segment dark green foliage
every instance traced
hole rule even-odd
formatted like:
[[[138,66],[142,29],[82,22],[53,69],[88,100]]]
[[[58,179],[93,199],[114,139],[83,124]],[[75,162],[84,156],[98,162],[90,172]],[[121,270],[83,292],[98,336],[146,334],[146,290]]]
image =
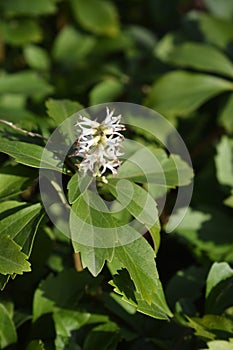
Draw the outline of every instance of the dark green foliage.
[[[0,349],[53,350],[122,350],[126,349],[163,350],[229,350],[233,348],[233,216],[233,6],[231,0],[145,0],[0,0],[0,251]],[[118,178],[109,177],[109,181],[98,185],[102,215],[87,203],[95,197],[90,190],[88,181],[83,183],[85,190],[81,193],[78,187],[79,179],[72,157],[67,157],[64,164],[60,154],[51,148],[43,149],[54,130],[70,116],[90,106],[115,101],[128,102],[148,107],[162,114],[178,131],[188,147],[194,170],[177,154],[167,154],[160,142],[149,134],[150,125],[145,133],[139,127],[148,122],[142,119],[137,127],[127,130],[131,138],[144,146],[143,151],[136,146],[126,149],[133,158],[138,153],[142,164],[147,162],[146,172],[132,162],[125,162],[119,169]],[[57,176],[61,176],[67,202],[72,209],[69,219],[72,240],[60,232],[46,215],[39,189],[39,171],[56,170]],[[185,187],[191,183],[194,174],[194,186],[191,204],[183,220],[174,232],[166,233],[168,218],[175,223],[183,208],[170,215],[178,187]],[[89,234],[94,242],[97,236],[95,229],[88,230],[89,225],[113,230],[108,239],[138,234],[137,239],[118,246],[108,246],[105,236],[100,236],[96,245],[90,247],[73,239],[78,227],[81,233]],[[120,199],[117,205],[125,207],[114,215],[106,209],[104,199],[115,199],[118,195]],[[131,217],[138,219],[137,225],[125,232],[118,223],[128,223]],[[62,200],[56,174],[50,185],[54,186],[55,198]],[[149,156],[155,155],[162,170],[157,173]],[[161,214],[158,209],[158,204],[167,193],[166,206]],[[136,230],[140,225],[146,228],[145,238]],[[69,142],[72,138],[72,130],[67,129],[65,135]],[[85,224],[79,228],[78,219]],[[161,139],[171,136],[165,133]]]

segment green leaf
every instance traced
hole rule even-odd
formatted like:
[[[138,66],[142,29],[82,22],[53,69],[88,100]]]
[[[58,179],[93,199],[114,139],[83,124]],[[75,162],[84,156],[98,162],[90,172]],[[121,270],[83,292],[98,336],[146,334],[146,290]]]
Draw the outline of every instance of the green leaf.
[[[0,33],[5,43],[16,46],[20,46],[26,44],[34,42],[34,43],[37,42],[41,41],[42,37],[42,32],[40,27],[36,21],[31,19],[17,19],[15,18],[9,21],[5,21],[1,20],[0,27]]]
[[[91,282],[91,277],[86,271],[78,272],[72,269],[66,269],[55,276],[51,275],[41,282],[39,286],[34,295],[33,304],[33,323],[43,315],[54,312],[57,308],[62,309],[69,309],[75,311],[79,304],[81,298],[85,290],[86,285]]]
[[[90,35],[83,34],[75,29],[74,27],[67,25],[60,31],[55,40],[52,51],[53,56],[55,60],[64,64],[70,67],[79,65],[81,60],[83,61],[93,50],[96,43],[95,38]]]
[[[95,348],[98,343],[98,347],[102,350],[115,350],[121,338],[120,331],[119,327],[113,322],[108,322],[108,323],[96,326],[90,331],[85,339],[84,343],[83,350],[91,350]]]
[[[219,123],[225,128],[227,132],[232,133],[233,133],[233,120],[232,116],[233,112],[233,94],[230,94],[230,95],[225,105],[220,111],[219,119]]]
[[[28,46],[24,47],[24,56],[27,63],[30,67],[40,71],[45,71],[49,70],[50,66],[50,59],[46,50],[38,46],[34,45],[26,45]]]
[[[231,196],[230,196],[224,200],[224,204],[232,208],[233,208],[233,189],[231,192]]]
[[[17,212],[19,210],[26,207],[27,205],[28,204],[24,202],[20,202],[15,200],[8,200],[10,201],[6,201],[0,202],[0,218],[1,220],[8,216],[10,212],[12,214]]]
[[[57,0],[40,0],[40,2],[33,2],[32,4],[31,0],[12,0],[10,1],[2,1],[1,6],[5,14],[10,16],[17,15],[17,16],[22,15],[36,16],[41,15],[50,14],[54,13],[56,9],[55,2],[57,2]]]
[[[147,183],[161,187],[175,188],[177,186],[182,186],[187,185],[190,183],[193,176],[193,171],[189,165],[181,159],[178,155],[172,154],[168,157],[166,153],[163,149],[158,148],[154,148],[149,146],[139,149],[131,155],[127,156],[127,160],[119,167],[118,172],[118,179],[129,179],[132,181],[142,183]],[[149,192],[151,187],[148,187]]]
[[[24,208],[17,211],[17,212],[7,216],[0,221],[0,230],[2,235],[9,235],[15,242],[21,246],[23,252],[28,256],[30,255],[32,247],[35,234],[42,217],[39,215],[41,210],[41,205],[39,202],[38,204],[30,205]]]
[[[155,262],[155,254],[153,250],[146,240],[142,237],[130,243],[115,248],[115,256],[128,271],[135,285],[136,289],[144,300],[149,304],[151,304],[153,298],[154,292],[159,298],[159,293],[163,294],[162,293],[161,287],[157,270]],[[161,305],[163,305],[163,301],[161,299]]]
[[[122,208],[127,209],[138,221],[142,223],[146,226],[151,227],[155,225],[158,220],[157,204],[148,192],[138,185],[132,182],[126,180],[110,179],[106,186],[113,195],[122,206]]]
[[[58,309],[53,315],[54,325],[55,323],[56,334],[55,345],[57,350],[62,350],[68,347],[76,350],[80,349],[81,350],[74,339],[72,339],[72,332],[79,329],[88,322],[90,318],[90,314],[89,313],[74,311],[76,310],[70,310]]]
[[[215,262],[212,266],[210,270],[207,278],[206,291],[206,298],[208,297],[211,292],[220,282],[225,280],[231,277],[233,277],[233,269],[230,268],[229,264],[228,264],[224,262],[219,263]]]
[[[0,290],[3,290],[8,282],[10,278],[10,275],[4,275],[0,274]]]
[[[10,345],[11,344],[16,343],[17,339],[17,335],[15,327],[13,322],[7,310],[2,303],[1,305],[0,303],[0,348],[2,349]]]
[[[116,275],[113,276],[113,280],[109,283],[114,287],[114,291],[122,296],[123,300],[136,308],[140,312],[154,318],[167,320],[169,317],[173,317],[166,303],[161,285],[159,281],[158,289],[156,293],[153,293],[151,303],[149,304],[143,299],[140,293],[135,290],[135,286],[126,269],[117,271]]]
[[[27,259],[27,255],[21,252],[21,247],[13,241],[11,237],[3,235],[0,240],[0,273],[4,275],[11,274],[11,275],[16,274],[23,274],[23,272],[27,272],[31,271],[30,264],[26,259]]]
[[[220,47],[221,48],[226,48],[229,43],[233,40],[233,25],[232,20],[228,20],[216,17],[204,12],[198,11],[192,11],[188,16],[188,18],[191,22],[196,21],[199,29],[204,37],[205,41]]]
[[[194,329],[195,329],[195,335],[202,338],[206,339],[210,339],[212,340],[218,337],[223,337],[227,338],[232,335],[233,329],[233,321],[222,316],[214,315],[205,315],[201,318],[197,317],[192,318],[188,318],[188,326]]]
[[[0,151],[7,154],[15,159],[19,163],[30,166],[36,168],[40,168],[51,169],[59,171],[62,171],[59,159],[55,161],[53,153],[42,147],[38,145],[17,141],[10,141],[6,139],[0,139]],[[43,160],[41,159],[43,154]]]
[[[81,193],[80,186],[79,182],[81,178],[78,173],[76,173],[74,174],[69,181],[67,187],[68,191],[68,195],[69,203],[72,204],[75,202],[80,195]],[[85,176],[83,179],[85,180]]]
[[[223,185],[227,185],[233,187],[233,140],[232,140],[225,136],[223,136],[221,140],[217,146],[217,154],[215,158],[215,160],[217,171],[217,176],[219,183]]]
[[[81,244],[78,242],[72,241],[73,246],[75,252],[80,252],[81,254],[81,259],[83,268],[88,268],[88,269],[92,274],[92,275],[96,277],[101,271],[104,267],[105,261],[111,261],[114,253],[114,249],[112,247],[108,248],[101,248],[89,246]]]
[[[85,29],[97,34],[101,34],[109,36],[114,36],[118,34],[119,30],[118,14],[113,2],[104,0],[71,0],[71,4],[75,18],[80,24]]]
[[[1,186],[0,189],[0,199],[6,199],[13,196],[17,196],[19,194],[28,187],[30,178],[30,175],[27,169],[27,173],[25,170],[26,170],[23,166],[17,165],[15,166],[6,166],[1,168],[0,179]]]
[[[90,105],[94,105],[102,103],[110,102],[114,101],[119,98],[119,96],[123,93],[124,89],[124,85],[118,80],[114,79],[107,79],[103,81],[94,86],[91,91],[89,97],[90,95]]]
[[[155,82],[147,98],[146,105],[169,117],[180,116],[184,116],[192,112],[208,100],[221,93],[233,89],[233,84],[227,80],[204,74],[198,74],[181,71],[175,71],[163,75],[162,77]]]
[[[46,349],[42,340],[32,340],[28,345],[26,349],[27,350],[46,350]]]
[[[232,261],[233,257],[232,251],[233,247],[233,240],[231,226],[231,218],[218,210],[209,208],[207,212],[195,211],[190,208],[185,212],[187,213],[180,224],[176,229],[176,233],[190,246],[192,253],[197,255],[199,258],[208,256],[211,261]],[[174,220],[177,214],[179,218],[179,210],[174,216]],[[170,223],[172,224],[173,217],[172,215]],[[221,232],[221,235],[218,233]]]
[[[42,97],[51,93],[53,89],[45,80],[33,71],[24,71],[16,73],[7,74],[0,76],[0,94],[6,93],[13,94],[21,94],[27,96],[37,96]]]
[[[204,350],[232,350],[233,346],[233,341],[231,338],[229,341],[223,340],[217,340],[211,341],[207,343],[208,347],[208,349],[201,349]]]
[[[72,242],[75,252],[81,252],[81,256],[83,267],[87,267],[91,273],[95,276],[101,271],[106,260],[110,261],[113,255],[115,242],[117,241],[117,228],[113,217],[109,211],[106,211],[106,208],[102,200],[97,198],[89,191],[88,191],[81,194],[74,203],[70,215],[70,226]],[[93,201],[97,206],[98,210],[89,204]]]
[[[214,15],[216,15],[216,17],[220,17],[220,18],[232,20],[233,14],[233,4],[231,0],[220,0],[222,1],[214,0],[204,0],[206,6],[209,11]]]
[[[219,50],[213,46],[206,44],[190,42],[186,42],[177,45],[174,41],[174,37],[168,35],[163,38],[159,43],[156,48],[156,54],[161,60],[178,66],[184,68],[191,68],[204,71],[222,74],[233,78],[233,66],[230,60]],[[211,60],[208,58],[211,57]]]
[[[77,102],[69,100],[63,99],[65,100],[60,100],[50,99],[48,100],[47,100],[45,105],[46,105],[48,115],[54,120],[55,124],[56,125],[60,125],[65,119],[83,109],[83,106]]]
[[[206,300],[205,307],[206,313],[213,314],[219,314],[229,307],[233,304],[233,271],[227,263],[223,262],[219,263],[215,262],[212,266],[210,270],[207,278],[206,287],[206,296],[205,294]]]
[[[202,291],[205,284],[206,274],[206,270],[202,267],[192,266],[184,270],[178,270],[169,281],[166,288],[166,296],[169,303],[173,307],[175,307],[175,304],[180,301],[194,301],[198,299],[202,295]]]

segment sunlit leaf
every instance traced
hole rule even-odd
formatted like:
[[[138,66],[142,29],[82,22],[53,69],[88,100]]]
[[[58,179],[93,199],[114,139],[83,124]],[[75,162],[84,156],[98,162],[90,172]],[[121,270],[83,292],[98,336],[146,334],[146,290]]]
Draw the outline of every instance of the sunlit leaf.
[[[164,61],[178,66],[184,68],[191,68],[203,71],[217,73],[222,74],[233,78],[233,66],[230,60],[219,50],[213,46],[206,44],[190,42],[185,42],[181,44],[176,44],[172,36],[165,36],[162,40],[157,46],[155,52],[158,57]],[[211,60],[208,58],[211,57]]]
[[[27,96],[44,96],[50,94],[53,90],[52,86],[47,83],[41,76],[32,71],[24,71],[0,76],[0,94],[4,93],[17,94],[21,94]]]
[[[33,16],[42,15],[54,13],[56,9],[55,2],[56,4],[57,0],[40,0],[40,2],[33,2],[33,3],[29,0],[12,0],[10,1],[3,1],[1,5],[5,14],[10,16],[13,15],[31,15]]]
[[[38,46],[34,45],[30,44],[32,45],[27,45],[24,49],[24,55],[27,62],[30,67],[36,69],[40,71],[45,71],[49,69],[50,67],[50,60],[48,54],[45,49],[42,48]]]
[[[233,111],[233,94],[230,94],[230,95],[223,109],[221,109],[219,119],[219,123],[225,128],[227,132],[232,133],[233,133],[233,117],[232,119]]]
[[[195,335],[202,338],[207,339],[213,340],[221,335],[225,335],[225,337],[229,337],[232,334],[233,330],[233,321],[225,317],[217,315],[207,315],[207,314],[202,317],[203,318],[199,317],[188,318],[188,325],[195,330]]]
[[[193,11],[188,14],[188,18],[191,22],[195,22],[204,37],[205,41],[220,47],[221,48],[226,48],[229,43],[233,40],[233,25],[232,20],[226,20],[202,11]]]
[[[49,151],[38,145],[24,142],[16,141],[10,141],[6,139],[0,139],[0,151],[9,155],[14,158],[18,162],[22,164],[37,168],[44,168],[51,169],[59,171],[62,171],[59,160],[56,160],[53,154]],[[42,154],[43,156],[43,162],[42,159]]]
[[[216,314],[220,314],[226,309],[232,305],[233,301],[233,271],[228,264],[224,262],[218,263],[217,262],[212,265],[207,278],[206,287],[206,302],[205,307],[206,313]]]
[[[92,52],[96,42],[94,37],[90,35],[84,34],[78,31],[72,26],[65,26],[59,33],[57,36],[52,50],[53,56],[55,60],[64,64],[68,66],[76,66],[80,64],[80,60],[83,60]]]
[[[94,86],[90,93],[90,105],[92,105],[109,102],[115,101],[122,94],[124,90],[124,86],[123,85],[119,80],[113,79],[108,79],[101,82]]]
[[[161,284],[159,282],[159,287],[156,293],[153,293],[152,299],[149,305],[142,297],[140,293],[136,291],[132,280],[127,270],[123,269],[118,271],[116,275],[113,276],[113,280],[109,283],[114,287],[114,291],[122,296],[123,300],[132,305],[140,312],[142,313],[158,319],[163,319],[167,320],[168,318],[173,316],[167,306],[164,296]]]
[[[233,342],[231,338],[229,341],[223,340],[215,340],[207,342],[208,348],[201,350],[232,350],[233,346]]]
[[[220,0],[222,1],[214,0],[204,0],[204,2],[208,10],[214,15],[216,15],[216,17],[220,17],[220,18],[232,20],[233,14],[233,4],[231,0]]]
[[[114,36],[118,33],[119,29],[118,14],[113,2],[104,0],[71,0],[72,9],[73,9],[75,17],[79,23],[83,26],[83,28],[95,33],[100,34],[108,35],[110,36]]]
[[[16,19],[16,18],[6,22],[2,21],[1,20],[0,27],[0,32],[3,39],[6,43],[17,46],[20,46],[24,44],[41,41],[42,37],[42,31],[38,23],[35,21],[31,19],[20,19]]]
[[[219,182],[223,185],[233,186],[233,140],[230,139],[225,136],[223,136],[220,142],[217,146],[217,154],[215,158],[216,165],[217,171],[217,177]]]
[[[170,117],[175,116],[185,116],[192,112],[208,100],[219,94],[233,89],[233,84],[226,80],[216,77],[204,74],[181,71],[176,71],[165,74],[153,84],[151,90],[147,98],[146,104],[150,107],[163,114]]]
[[[22,274],[23,272],[27,272],[31,271],[30,264],[27,260],[26,261],[27,257],[25,254],[21,252],[21,247],[13,241],[11,237],[4,235],[3,235],[0,240],[0,273],[4,275],[11,274],[9,275],[18,274]]]

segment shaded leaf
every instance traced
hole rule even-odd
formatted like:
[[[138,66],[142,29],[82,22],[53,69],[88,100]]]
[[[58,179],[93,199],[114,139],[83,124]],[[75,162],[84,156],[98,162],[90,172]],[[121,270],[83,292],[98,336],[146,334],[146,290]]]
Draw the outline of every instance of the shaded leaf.
[[[189,244],[191,251],[198,256],[208,256],[209,259],[215,261],[233,261],[233,256],[232,252],[233,246],[233,240],[231,226],[231,218],[218,210],[210,209],[206,212],[195,211],[190,208],[186,211],[184,219],[176,229],[176,233]],[[179,211],[173,216],[179,215]],[[171,223],[173,219],[171,216]]]
[[[30,175],[33,175],[25,171],[25,168],[19,165],[15,165],[17,166],[6,166],[1,168],[0,179],[1,186],[0,189],[0,199],[6,199],[13,196],[17,196],[19,194],[25,189],[26,189],[30,182]]]
[[[17,340],[17,335],[15,327],[13,321],[10,316],[7,310],[2,303],[1,305],[0,303],[0,348],[2,349],[16,342]]]
[[[114,323],[112,322],[108,322],[108,323],[96,326],[90,331],[85,339],[84,343],[83,350],[92,350],[98,343],[98,347],[102,350],[115,350],[121,338],[120,331],[119,327]]]
[[[33,243],[34,238],[38,225],[40,222],[42,217],[39,215],[41,210],[41,204],[40,203],[31,205],[19,210],[12,214],[7,216],[0,221],[0,229],[2,235],[9,235],[15,242],[21,246],[23,252],[28,256],[30,255]]]
[[[76,309],[82,296],[84,292],[85,287],[90,281],[90,275],[83,271],[79,273],[72,269],[67,269],[54,276],[50,275],[47,279],[41,282],[39,287],[36,291],[34,296],[33,305],[33,319],[34,323],[40,316],[53,312],[55,307],[72,310]]]
[[[90,318],[90,314],[88,313],[71,310],[58,309],[53,315],[54,322],[56,331],[56,335],[55,344],[57,350],[62,350],[68,347],[75,350],[82,350],[77,343],[72,337],[72,332],[79,329],[88,322]]]
[[[184,270],[177,271],[172,277],[169,281],[166,288],[166,296],[170,306],[171,304],[174,308],[177,302],[187,300],[194,301],[200,298],[205,282],[206,274],[206,270],[201,267],[192,266]]]
[[[46,350],[46,349],[42,340],[32,340],[28,345],[26,349],[27,350]]]
[[[46,101],[46,106],[48,115],[53,119],[56,125],[60,125],[64,120],[75,113],[76,113],[82,109],[83,109],[83,106],[77,102],[69,100],[63,99],[65,100],[60,100],[50,99]]]

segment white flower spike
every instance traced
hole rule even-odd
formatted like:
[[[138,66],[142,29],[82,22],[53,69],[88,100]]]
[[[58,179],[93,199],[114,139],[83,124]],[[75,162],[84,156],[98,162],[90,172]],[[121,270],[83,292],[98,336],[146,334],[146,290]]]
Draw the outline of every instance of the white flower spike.
[[[107,181],[103,175],[108,168],[113,174],[117,174],[116,166],[117,168],[121,163],[118,158],[124,154],[120,151],[125,137],[119,132],[125,130],[125,126],[120,123],[122,115],[114,116],[114,111],[110,111],[108,107],[106,109],[106,118],[100,123],[79,115],[79,121],[74,125],[79,127],[77,130],[80,134],[77,140],[76,150],[73,155],[84,159],[77,165],[80,171],[85,175],[89,171],[95,176],[102,177],[104,182]]]

